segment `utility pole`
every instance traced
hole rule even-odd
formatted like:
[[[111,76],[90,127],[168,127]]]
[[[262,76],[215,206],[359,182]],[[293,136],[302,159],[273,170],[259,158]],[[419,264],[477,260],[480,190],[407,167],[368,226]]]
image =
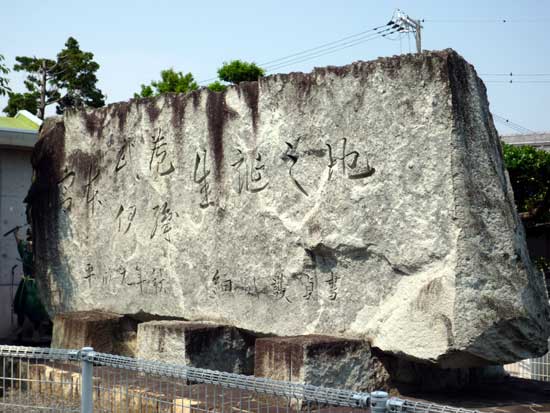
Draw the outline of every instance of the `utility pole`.
[[[392,22],[399,27],[399,32],[406,33],[414,32],[415,34],[417,53],[421,53],[422,49],[421,42],[421,32],[422,26],[420,20],[416,20],[411,18],[399,9],[394,12],[391,22]]]
[[[37,116],[39,118],[44,121],[46,105],[47,81],[47,75],[48,71],[47,64],[44,58],[41,63],[39,72],[40,74],[40,95],[39,106]]]

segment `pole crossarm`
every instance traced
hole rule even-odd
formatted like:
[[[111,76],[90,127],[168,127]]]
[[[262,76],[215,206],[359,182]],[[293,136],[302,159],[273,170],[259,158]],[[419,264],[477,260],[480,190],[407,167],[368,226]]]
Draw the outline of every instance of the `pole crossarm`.
[[[398,32],[405,33],[415,33],[415,37],[416,43],[417,53],[421,53],[422,49],[421,40],[421,31],[423,27],[421,23],[420,19],[413,19],[398,8],[394,13],[389,23],[393,23],[395,28],[398,28]]]

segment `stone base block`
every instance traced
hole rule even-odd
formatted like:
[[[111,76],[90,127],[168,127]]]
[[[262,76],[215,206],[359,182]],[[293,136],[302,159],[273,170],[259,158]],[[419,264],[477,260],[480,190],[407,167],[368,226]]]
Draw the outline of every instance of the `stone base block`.
[[[118,314],[100,311],[83,311],[60,314],[56,315],[53,321],[54,326],[53,330],[51,347],[56,348],[79,349],[86,346],[91,346],[96,351],[122,355],[127,356],[135,356],[137,322]]]
[[[316,335],[286,337],[273,337],[257,339],[255,347],[255,376],[327,387],[343,388],[360,391],[384,390],[396,395],[404,392],[454,390],[501,378],[502,369],[494,366],[474,368],[445,369],[435,366],[402,359],[373,348],[365,341]]]
[[[369,344],[365,341],[318,335],[306,335],[289,337],[273,337],[257,339],[255,346],[255,365],[254,372],[255,376],[321,386],[350,389],[358,391],[391,390],[390,377],[383,364],[373,353]]]
[[[252,374],[254,359],[254,336],[234,327],[214,324],[179,321],[151,321],[139,324],[137,336],[138,357],[147,359],[187,365],[202,368],[244,374]]]

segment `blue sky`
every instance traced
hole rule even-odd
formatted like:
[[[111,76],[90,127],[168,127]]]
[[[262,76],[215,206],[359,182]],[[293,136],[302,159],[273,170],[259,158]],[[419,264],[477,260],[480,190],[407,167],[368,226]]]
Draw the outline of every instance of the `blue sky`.
[[[548,96],[550,91],[550,45],[547,26],[550,22],[550,1],[542,0],[440,1],[396,1],[352,0],[348,1],[302,0],[254,1],[248,0],[188,2],[184,1],[95,0],[91,2],[59,0],[24,1],[18,0],[3,3],[0,30],[0,51],[11,66],[16,55],[34,55],[42,57],[54,57],[69,36],[76,37],[84,50],[93,52],[101,68],[98,74],[100,87],[111,102],[129,99],[142,83],[158,78],[160,70],[171,67],[179,71],[190,72],[199,80],[215,77],[217,68],[225,61],[237,58],[261,63],[385,24],[396,8],[400,8],[413,18],[425,19],[422,35],[424,49],[454,48],[476,67],[479,74],[511,73],[524,74],[547,74],[547,76],[513,77],[528,83],[500,83],[505,77],[485,76],[492,112],[535,131],[550,131]],[[280,69],[280,71],[310,71],[314,66],[341,65],[357,60],[367,60],[409,51],[409,39],[404,35],[401,40],[376,39],[311,60]],[[22,91],[22,74],[10,73],[11,87]],[[511,128],[497,123],[500,133],[515,133]],[[410,47],[414,52],[414,39],[410,37]],[[6,98],[1,98],[1,109],[5,106]]]

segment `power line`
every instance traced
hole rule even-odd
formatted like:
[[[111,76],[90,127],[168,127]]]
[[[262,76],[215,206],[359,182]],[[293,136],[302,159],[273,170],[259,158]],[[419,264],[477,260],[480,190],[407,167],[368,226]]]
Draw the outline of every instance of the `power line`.
[[[507,80],[492,80],[488,79],[483,81],[486,83],[492,83],[513,84],[546,84],[550,83],[550,80],[511,80],[513,79]]]
[[[484,77],[484,82],[489,83],[503,83],[507,84],[530,83],[540,84],[545,83],[550,83],[550,79],[544,79],[550,77],[550,73],[516,73],[510,72],[508,73],[483,73],[479,75]]]
[[[421,19],[421,22],[438,23],[500,23],[504,24],[509,23],[524,23],[545,22],[550,21],[550,18],[544,18],[510,19],[502,18],[500,19]]]
[[[326,52],[334,50],[334,52],[348,47],[379,37],[384,37],[394,30],[393,23],[387,23],[387,24],[379,26],[353,34],[344,37],[330,42],[324,43],[318,46],[297,52],[275,59],[270,60],[259,65],[264,66],[267,71],[269,71],[284,67],[291,64],[297,63],[327,54]],[[214,77],[197,82],[202,84],[218,79]]]
[[[529,76],[537,77],[550,76],[550,73],[531,73],[533,74],[525,73],[516,73],[510,72],[508,73],[482,73],[479,75],[484,76],[507,76],[514,77],[512,76],[525,77],[531,77]]]
[[[347,36],[337,40],[322,44],[318,46],[298,52],[279,58],[268,61],[260,64],[260,66],[265,66],[284,60],[306,53],[337,44],[337,43],[361,36],[378,30],[388,25],[383,25],[371,29]]]
[[[314,52],[310,52],[302,54],[293,58],[279,59],[278,58],[279,62],[271,65],[266,65],[265,68],[268,71],[281,67],[290,63],[299,61],[303,61],[303,59],[309,60],[309,58],[314,58],[326,54],[325,52],[335,52],[348,47],[352,46],[377,38],[384,37],[385,35],[394,32],[389,28],[383,30],[367,36],[363,36],[357,39],[337,44],[329,47],[325,47]]]
[[[273,61],[279,61],[279,63],[274,65],[269,65],[265,68],[269,73],[282,68],[309,60],[342,50],[365,42],[383,37],[388,38],[391,34],[407,32],[408,33],[411,29],[404,28],[403,17],[399,19],[393,18],[385,25],[372,29],[377,33],[360,37],[354,40],[342,43],[341,41],[329,42],[336,45],[330,47],[321,46],[281,58]],[[415,26],[418,31],[418,24]],[[383,30],[379,30],[384,27],[386,27]],[[291,56],[297,56],[292,59]],[[314,52],[308,51],[309,50],[314,50]],[[417,48],[418,46],[418,38],[417,40]],[[346,38],[352,37],[351,35]],[[400,41],[402,36],[400,35]]]
[[[420,38],[420,30],[422,27],[419,20],[412,19],[397,9],[388,23],[366,30],[308,49],[275,59],[270,60],[259,64],[269,73],[294,64],[300,63],[342,50],[369,41],[380,38],[386,38],[391,39],[390,35],[397,33],[410,32],[414,30],[415,34],[418,53],[421,49]],[[210,78],[197,82],[203,84],[214,80],[217,78]],[[408,35],[409,49],[410,52],[410,40]],[[400,44],[402,36],[399,36]]]
[[[344,37],[337,40],[325,43],[318,46],[265,62],[259,65],[265,68],[268,73],[291,65],[299,63],[339,51],[372,40],[380,38],[385,38],[390,35],[404,30],[402,26],[391,20],[384,25],[379,26]],[[198,82],[200,85],[218,79],[215,77],[207,79]]]
[[[289,66],[307,61],[319,57],[329,54],[335,53],[344,49],[346,49],[368,41],[380,38],[380,36],[376,36],[357,42],[348,45],[334,50],[330,50],[310,56],[297,60],[287,62],[283,64],[273,67],[269,68],[268,72],[272,72]]]
[[[196,82],[200,85],[201,84],[209,83],[218,79],[218,77],[212,77],[214,78],[205,79],[198,82]]]
[[[386,34],[376,34],[369,37],[358,39],[354,41],[345,43],[325,49],[313,54],[309,54],[302,56],[296,58],[279,64],[267,67],[266,70],[270,72],[295,64],[303,62],[319,57],[337,52],[357,45],[369,41],[385,37]],[[390,28],[387,34],[392,34],[397,32],[399,30],[391,30]]]
[[[507,126],[511,129],[519,133],[524,134],[535,134],[536,132],[520,125],[514,122],[513,122],[506,118],[496,114],[493,114],[493,118],[498,122]]]

